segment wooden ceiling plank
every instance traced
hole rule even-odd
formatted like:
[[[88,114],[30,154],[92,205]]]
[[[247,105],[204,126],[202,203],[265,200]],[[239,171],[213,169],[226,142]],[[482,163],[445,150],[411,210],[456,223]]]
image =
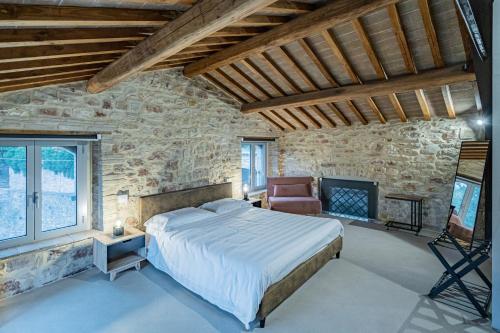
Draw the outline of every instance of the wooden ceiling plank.
[[[428,88],[439,87],[450,84],[475,81],[475,73],[464,71],[462,65],[456,65],[445,68],[431,70],[415,74],[411,74],[392,78],[387,80],[371,82],[360,85],[345,86],[338,88],[331,88],[318,91],[310,92],[284,97],[280,97],[265,101],[248,104],[242,106],[242,113],[255,112],[271,108],[279,108],[300,107],[342,101],[348,99],[365,98],[367,97],[388,95],[394,93],[402,93],[419,89],[424,86]]]
[[[463,18],[457,6],[455,0],[454,2],[455,10],[459,26],[461,37],[466,59],[466,62],[469,63],[472,61],[472,42],[468,31]]]
[[[0,48],[39,46],[53,45],[82,44],[103,43],[129,41],[140,41],[146,37],[145,32],[154,30],[143,28],[102,28],[98,29],[2,29],[0,36]]]
[[[326,66],[321,60],[318,54],[314,50],[311,44],[305,39],[300,39],[299,42],[302,48],[320,71],[325,78],[330,84],[333,87],[339,87],[338,83],[333,76],[333,74],[328,70]],[[332,103],[330,104],[326,104],[327,107],[334,112],[345,125],[350,126],[351,124],[349,120],[345,116],[336,106],[336,105]],[[350,108],[357,116],[362,114],[353,103],[350,103]],[[363,123],[367,122],[363,115]]]
[[[229,96],[233,98],[242,103],[243,103],[247,101],[230,89],[221,82],[216,78],[210,74],[208,73],[204,73],[203,76],[210,82],[215,86],[224,92]],[[285,131],[285,128],[264,113],[258,113],[262,118],[269,122],[275,127],[281,131]]]
[[[79,7],[59,6],[27,5],[4,4],[0,4],[0,28],[7,28],[32,27],[51,27],[55,28],[68,27],[96,27],[129,26],[158,27],[178,17],[180,13],[178,11],[166,10],[157,11],[152,10],[114,8]]]
[[[0,53],[0,63],[1,63],[36,60],[51,59],[91,55],[110,54],[120,54],[126,52],[131,44],[127,42],[120,42],[116,43],[97,44],[79,45],[67,45],[30,47],[22,47],[2,49]]]
[[[249,37],[257,35],[266,31],[268,30],[266,28],[252,27],[228,27],[215,32],[210,36],[215,37]]]
[[[221,69],[216,69],[215,72],[221,76],[232,85],[239,89],[241,91],[250,99],[256,101],[260,100],[259,99],[258,97],[245,87],[239,82],[225,72]]]
[[[286,125],[287,128],[294,130],[298,129],[297,128],[285,118],[283,117],[275,111],[273,110],[271,110],[270,113],[277,119]]]
[[[395,4],[388,7],[388,12],[391,22],[392,28],[399,46],[405,65],[407,71],[414,74],[419,73],[414,60],[402,26],[398,10],[396,4]],[[422,113],[425,120],[431,120],[430,107],[428,101],[422,89],[420,89],[415,91],[415,95],[419,104]]]
[[[436,32],[431,14],[428,1],[426,0],[418,0],[419,7],[427,37],[433,58],[434,64],[437,68],[443,68],[445,65],[440,49],[438,40]],[[451,100],[450,88],[447,86],[442,88],[442,96],[446,106],[449,118],[453,119],[456,117],[452,99]],[[466,47],[466,44],[463,45]],[[460,17],[459,20],[460,23]]]
[[[441,87],[442,93],[445,103],[448,115],[450,119],[454,119],[456,118],[456,114],[454,105],[449,85],[444,85],[446,86]]]
[[[287,94],[279,85],[274,82],[268,74],[264,71],[254,62],[250,59],[244,59],[239,62],[242,64],[250,71],[255,75],[260,77],[276,91],[278,96],[283,96]],[[308,129],[307,125],[294,114],[289,110],[285,109],[284,112],[286,113],[298,123],[301,128]]]
[[[41,78],[37,80],[30,79],[15,81],[17,82],[9,82],[0,84],[0,92],[10,91],[15,90],[30,88],[36,85],[36,86],[60,83],[61,80],[73,80],[77,81],[85,79],[89,77],[94,74],[64,74],[66,75],[61,75],[56,78],[52,77],[46,78]]]
[[[132,75],[159,62],[163,59],[173,55],[217,31],[226,27],[246,17],[256,11],[274,2],[276,0],[203,0],[195,5],[176,19],[170,22],[143,41],[136,47],[124,55],[119,59],[101,71],[88,82],[87,90],[92,93],[100,92],[122,81]]]
[[[436,33],[432,19],[429,6],[428,0],[418,0],[418,3],[427,38],[432,55],[434,63],[437,68],[440,68],[445,66],[441,53]]]
[[[73,83],[82,81],[88,79],[92,75],[82,75],[84,76],[79,76],[67,78],[54,79],[50,80],[44,80],[36,82],[28,83],[7,87],[0,87],[0,93],[17,90],[35,88],[49,85],[62,84]]]
[[[240,19],[226,26],[233,27],[272,27],[281,25],[289,21],[289,18],[285,17],[275,16],[253,15]]]
[[[43,69],[26,72],[14,72],[2,74],[0,77],[0,82],[8,82],[15,81],[21,79],[36,78],[49,77],[57,75],[66,74],[84,73],[91,71],[97,71],[105,66],[105,64],[95,64],[89,65],[75,66],[63,68],[55,68]]]
[[[295,93],[300,93],[300,89],[295,83],[281,67],[275,62],[273,58],[266,53],[257,55],[261,62],[262,62],[272,71],[275,76],[280,78],[280,80],[286,84],[289,88],[291,90]],[[306,109],[300,107],[296,109],[303,115],[303,116],[307,118],[309,122],[313,124],[313,126],[317,128],[321,128],[321,124],[313,117],[308,113]],[[285,91],[281,90],[283,93],[283,95],[287,95]]]
[[[209,73],[206,73],[202,76],[210,82],[215,86],[224,92],[229,96],[233,98],[242,103],[246,103],[247,101],[231,90],[227,87],[221,82],[219,80]]]
[[[326,29],[341,23],[348,22],[357,17],[363,16],[398,0],[374,0],[370,1],[362,0],[340,0],[331,2],[312,12],[300,16],[290,21],[259,35],[253,37],[243,42],[228,48],[197,62],[191,64],[184,69],[184,75],[191,77],[237,61],[246,58],[255,53],[263,53],[268,50],[281,46],[298,39]]]
[[[388,79],[386,72],[382,64],[378,58],[372,44],[360,19],[353,20],[353,26],[374,69],[378,79]],[[399,117],[402,122],[406,122],[408,120],[406,115],[396,94],[390,94],[389,99]],[[381,123],[386,123],[386,119],[382,113],[381,113],[373,99],[370,99],[368,102]]]
[[[260,116],[264,119],[269,122],[274,126],[281,131],[283,131],[286,129],[283,127],[267,115],[263,113],[259,113]]]
[[[95,73],[104,66],[96,67],[81,69],[77,69],[69,71],[49,73],[32,72],[30,75],[20,77],[12,78],[7,78],[2,76],[0,80],[0,86],[9,85],[13,85],[19,82],[31,82],[34,80],[48,78],[46,79],[53,78],[66,77],[70,75],[72,76],[81,75],[91,75]]]
[[[314,6],[309,4],[284,0],[280,0],[258,11],[258,14],[271,15],[293,15],[304,14],[314,10],[315,8]]]
[[[273,96],[271,95],[261,87],[257,81],[256,81],[242,70],[236,65],[232,64],[228,66],[245,80],[246,80],[248,84],[257,90],[267,98],[272,98]],[[288,127],[296,131],[296,127],[283,117],[281,116],[273,110],[269,112],[276,118],[286,125]],[[256,98],[259,100],[264,100],[261,98]]]
[[[38,60],[0,63],[0,74],[31,71],[36,70],[54,68],[62,68],[80,65],[100,64],[109,63],[117,59],[112,55],[98,55],[94,56],[89,56],[73,57],[58,59]]]
[[[304,122],[298,117],[290,110],[288,109],[284,109],[283,111],[298,124],[299,124],[299,128],[300,127],[303,129],[308,129],[308,125]]]
[[[309,74],[304,69],[300,67],[298,63],[287,49],[283,47],[280,47],[275,50],[279,50],[280,56],[285,60],[288,65],[293,68],[294,72],[298,74],[300,77],[306,84],[309,88],[310,91],[317,91],[319,88],[317,84],[313,81]],[[318,106],[315,105],[310,107],[316,115],[325,122],[330,127],[336,127],[336,123],[327,116]],[[284,76],[289,83],[294,87],[294,93],[305,92],[305,91],[299,87],[297,83],[283,70]]]

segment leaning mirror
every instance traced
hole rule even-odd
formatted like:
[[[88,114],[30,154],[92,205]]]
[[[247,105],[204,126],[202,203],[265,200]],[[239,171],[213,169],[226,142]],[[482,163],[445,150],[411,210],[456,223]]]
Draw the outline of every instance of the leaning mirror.
[[[456,238],[465,243],[463,247],[472,245],[481,199],[482,187],[484,174],[489,147],[489,141],[465,141],[462,142],[456,174],[455,178],[449,217],[447,228],[448,232]]]

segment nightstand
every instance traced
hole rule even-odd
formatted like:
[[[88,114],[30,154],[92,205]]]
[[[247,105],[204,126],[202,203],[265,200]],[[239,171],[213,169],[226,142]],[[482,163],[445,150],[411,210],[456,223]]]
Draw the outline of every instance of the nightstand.
[[[253,206],[258,208],[262,208],[262,200],[260,199],[249,199],[249,203],[253,205]]]
[[[118,273],[133,267],[137,270],[140,270],[140,265],[141,261],[145,260],[145,233],[135,228],[126,228],[123,236],[114,237],[109,233],[103,233],[95,237],[93,243],[93,257],[94,265],[98,267],[103,273],[110,274],[110,281],[113,281]]]

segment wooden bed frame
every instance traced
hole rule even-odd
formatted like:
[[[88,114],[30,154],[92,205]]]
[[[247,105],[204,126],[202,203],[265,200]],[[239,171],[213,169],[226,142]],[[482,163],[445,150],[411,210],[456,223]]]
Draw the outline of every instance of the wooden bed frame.
[[[266,318],[274,309],[290,296],[331,259],[334,257],[339,258],[342,247],[342,237],[339,236],[322,250],[306,261],[298,266],[284,278],[270,286],[265,293],[262,299],[259,309],[257,313],[257,317],[260,321],[260,327],[264,328]],[[196,207],[204,203],[224,198],[228,198],[232,197],[232,183],[218,184],[170,192],[141,197],[139,201],[140,209],[140,228],[144,230],[143,223],[154,215],[186,207]]]

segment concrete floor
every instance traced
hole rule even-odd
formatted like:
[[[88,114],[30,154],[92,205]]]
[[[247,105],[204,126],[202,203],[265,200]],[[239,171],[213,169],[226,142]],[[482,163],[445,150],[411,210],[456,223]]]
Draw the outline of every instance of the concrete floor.
[[[443,269],[427,248],[426,243],[429,239],[397,231],[388,232],[346,224],[344,247],[341,259],[331,261],[268,317],[265,329],[255,328],[254,332],[334,332],[338,333],[375,332],[387,333],[396,332],[491,332],[490,323],[470,314],[428,299],[424,296],[439,277]],[[144,333],[163,332],[243,332],[243,327],[236,319],[183,288],[168,276],[148,265],[139,272],[129,271],[122,274],[113,282],[109,282],[108,277],[94,269],[45,287],[0,302],[0,332],[10,333],[47,332],[55,333],[104,332],[139,332]]]

